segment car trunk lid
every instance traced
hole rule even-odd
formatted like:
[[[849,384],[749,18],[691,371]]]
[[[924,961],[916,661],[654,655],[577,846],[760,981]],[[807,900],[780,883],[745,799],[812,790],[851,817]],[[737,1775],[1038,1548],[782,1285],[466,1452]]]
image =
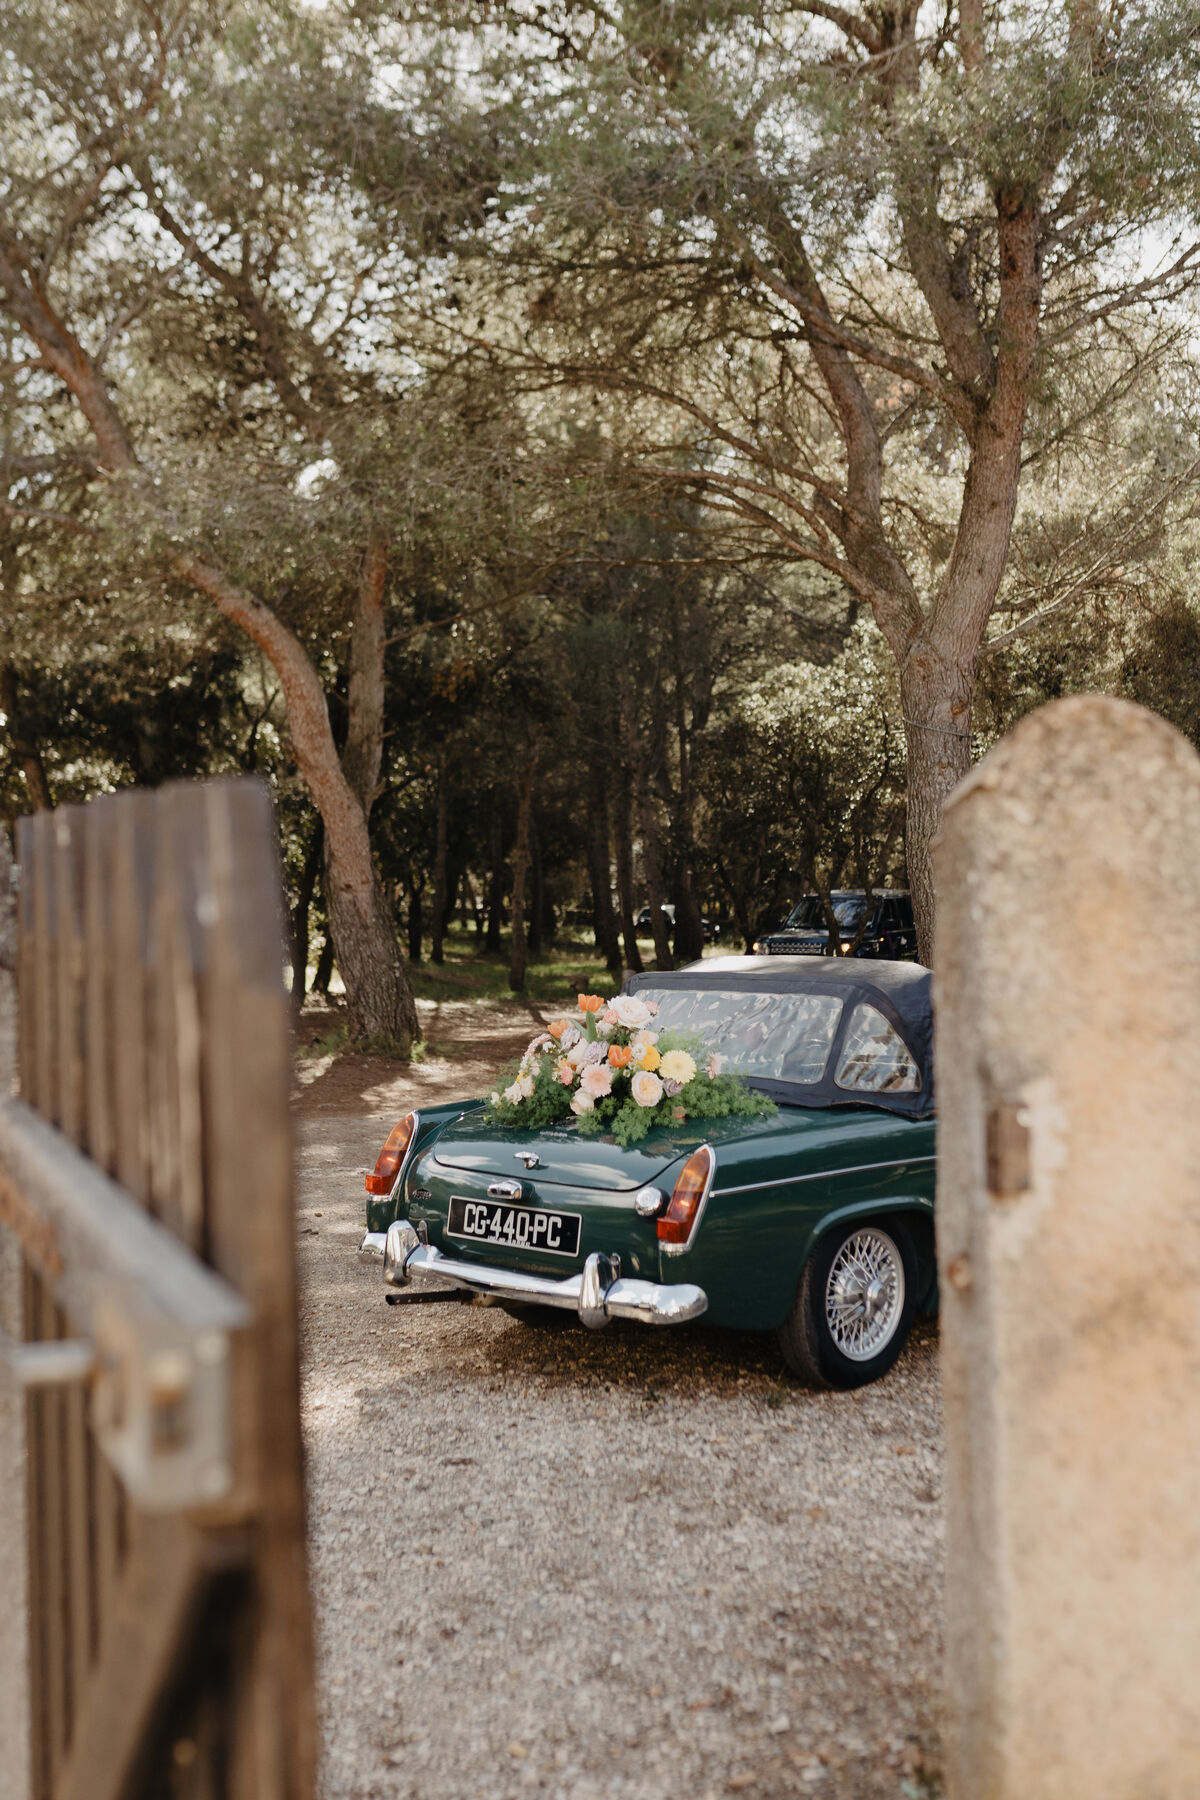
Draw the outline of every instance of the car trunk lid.
[[[457,1170],[477,1178],[520,1180],[533,1184],[621,1193],[649,1185],[661,1185],[668,1170],[704,1141],[719,1149],[724,1139],[738,1141],[784,1138],[780,1117],[733,1117],[715,1120],[694,1120],[678,1126],[653,1128],[641,1142],[624,1148],[609,1134],[581,1137],[573,1122],[527,1131],[500,1128],[486,1122],[482,1111],[468,1114],[444,1128],[431,1148],[435,1162],[446,1170]]]

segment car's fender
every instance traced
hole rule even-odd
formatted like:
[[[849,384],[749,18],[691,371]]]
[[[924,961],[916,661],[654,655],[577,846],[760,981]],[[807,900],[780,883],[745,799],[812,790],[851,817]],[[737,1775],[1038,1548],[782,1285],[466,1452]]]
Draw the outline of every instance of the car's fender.
[[[418,1115],[418,1126],[414,1141],[410,1146],[400,1175],[389,1196],[367,1196],[366,1213],[366,1229],[371,1232],[386,1232],[393,1220],[407,1215],[403,1200],[403,1187],[416,1157],[425,1152],[446,1124],[485,1104],[483,1100],[466,1102],[458,1101],[414,1108]]]
[[[830,1230],[860,1219],[908,1215],[914,1224],[921,1288],[918,1304],[929,1299],[936,1273],[933,1251],[933,1160],[914,1159],[878,1169],[843,1171],[734,1195],[712,1192],[692,1244],[660,1278],[692,1281],[703,1287],[710,1300],[706,1322],[738,1329],[771,1330],[782,1324],[792,1304],[802,1271],[817,1242]]]

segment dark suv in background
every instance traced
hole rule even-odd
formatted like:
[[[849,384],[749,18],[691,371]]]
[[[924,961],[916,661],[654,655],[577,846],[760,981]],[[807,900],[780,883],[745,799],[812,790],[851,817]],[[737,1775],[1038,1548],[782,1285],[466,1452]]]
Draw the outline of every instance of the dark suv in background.
[[[850,953],[869,903],[870,915],[854,955],[902,960],[916,959],[917,945],[911,898],[905,890],[879,889],[868,898],[864,890],[834,890],[831,897],[839,935],[839,952]],[[818,894],[805,895],[777,931],[762,935],[753,943],[754,954],[795,955],[826,955],[828,934],[823,906]]]

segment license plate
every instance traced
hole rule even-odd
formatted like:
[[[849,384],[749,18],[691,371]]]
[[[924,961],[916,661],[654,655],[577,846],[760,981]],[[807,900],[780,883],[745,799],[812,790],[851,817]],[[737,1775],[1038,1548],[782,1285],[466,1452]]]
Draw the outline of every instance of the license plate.
[[[581,1231],[581,1215],[527,1207],[502,1201],[473,1200],[453,1195],[450,1200],[446,1232],[449,1236],[574,1258],[578,1255]]]

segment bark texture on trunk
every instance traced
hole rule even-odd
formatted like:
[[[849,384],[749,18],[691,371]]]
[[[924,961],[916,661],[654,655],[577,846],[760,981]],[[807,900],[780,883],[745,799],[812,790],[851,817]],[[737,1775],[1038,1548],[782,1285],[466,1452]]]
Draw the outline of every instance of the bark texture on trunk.
[[[632,840],[632,807],[631,782],[627,770],[618,771],[618,782],[614,794],[613,818],[616,854],[621,933],[624,945],[626,967],[636,973],[643,969],[636,933],[634,902]]]
[[[515,992],[523,991],[526,975],[527,951],[525,914],[527,881],[530,863],[530,833],[537,764],[537,750],[529,753],[522,776],[518,801],[517,827],[513,858],[511,919],[510,985]]]
[[[423,929],[422,910],[422,887],[413,884],[409,888],[409,901],[407,923],[408,950],[410,964],[419,964],[422,956],[422,933]]]
[[[587,801],[587,851],[589,878],[592,895],[596,947],[611,974],[618,975],[622,966],[619,932],[612,902],[610,852],[610,836],[606,782],[608,774],[598,764],[589,781]]]
[[[444,755],[439,759],[436,798],[434,892],[432,904],[431,945],[431,961],[440,965],[444,960],[444,940],[447,904],[449,778],[447,762]]]

